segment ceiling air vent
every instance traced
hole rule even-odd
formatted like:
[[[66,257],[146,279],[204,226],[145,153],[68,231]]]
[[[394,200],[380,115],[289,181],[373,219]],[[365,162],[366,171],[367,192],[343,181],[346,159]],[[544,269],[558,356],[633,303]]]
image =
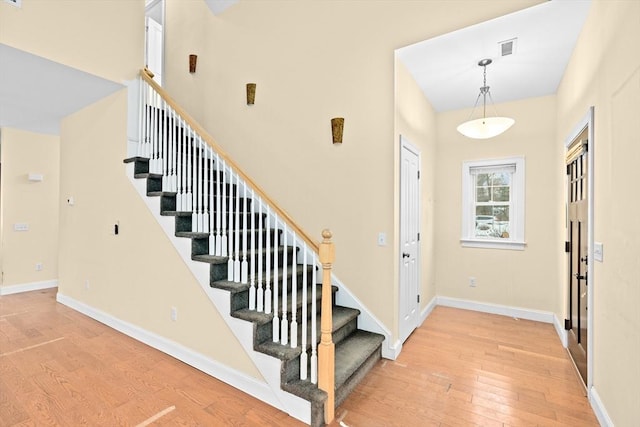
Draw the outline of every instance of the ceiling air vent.
[[[516,51],[517,41],[517,37],[512,39],[499,42],[500,50],[500,54],[502,57],[511,55],[515,53]]]

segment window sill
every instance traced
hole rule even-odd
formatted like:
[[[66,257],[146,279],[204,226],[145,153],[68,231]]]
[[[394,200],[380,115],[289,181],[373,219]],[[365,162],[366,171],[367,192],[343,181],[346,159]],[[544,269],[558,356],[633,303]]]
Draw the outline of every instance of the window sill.
[[[462,247],[484,248],[489,249],[495,249],[518,250],[524,250],[526,245],[525,241],[506,241],[483,239],[472,239],[464,238],[460,240]]]

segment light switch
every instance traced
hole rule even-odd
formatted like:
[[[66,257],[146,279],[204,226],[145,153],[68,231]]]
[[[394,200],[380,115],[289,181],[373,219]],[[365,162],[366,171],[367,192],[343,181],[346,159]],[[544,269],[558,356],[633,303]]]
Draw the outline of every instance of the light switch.
[[[29,229],[29,225],[26,223],[15,223],[14,226],[14,231],[28,231]]]
[[[593,256],[596,261],[603,262],[603,244],[600,242],[594,242],[594,252]]]
[[[386,246],[387,242],[386,233],[380,232],[378,235],[378,246]]]

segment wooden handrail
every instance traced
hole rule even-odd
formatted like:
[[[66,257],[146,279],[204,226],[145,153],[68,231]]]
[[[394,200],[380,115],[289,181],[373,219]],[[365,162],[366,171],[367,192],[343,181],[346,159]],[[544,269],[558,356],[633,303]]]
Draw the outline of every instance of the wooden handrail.
[[[310,237],[310,235],[300,228],[286,212],[259,186],[255,182],[249,175],[242,170],[236,162],[232,160],[226,152],[218,145],[210,134],[194,119],[182,108],[181,108],[173,98],[149,76],[146,69],[142,69],[140,73],[141,77],[155,90],[174,111],[182,117],[182,118],[225,162],[230,165],[243,180],[264,200],[268,203],[271,207],[288,225],[299,236],[307,243],[312,250],[318,253],[320,248],[319,244]]]

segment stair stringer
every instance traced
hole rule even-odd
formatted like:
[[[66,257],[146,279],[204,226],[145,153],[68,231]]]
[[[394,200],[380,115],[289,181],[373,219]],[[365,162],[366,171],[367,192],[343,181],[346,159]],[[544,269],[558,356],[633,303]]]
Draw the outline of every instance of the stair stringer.
[[[223,290],[210,287],[209,264],[191,260],[191,239],[175,237],[175,221],[173,217],[166,217],[161,215],[160,197],[147,197],[146,179],[134,179],[135,163],[126,163],[126,173],[129,180],[178,253],[185,263],[231,331],[236,337],[262,376],[272,393],[268,395],[245,389],[242,385],[226,379],[221,380],[237,388],[307,424],[311,424],[311,403],[281,389],[281,361],[277,359],[254,350],[253,323],[231,317],[231,311],[229,293]],[[205,370],[189,361],[180,359],[184,362],[200,370]]]

